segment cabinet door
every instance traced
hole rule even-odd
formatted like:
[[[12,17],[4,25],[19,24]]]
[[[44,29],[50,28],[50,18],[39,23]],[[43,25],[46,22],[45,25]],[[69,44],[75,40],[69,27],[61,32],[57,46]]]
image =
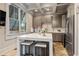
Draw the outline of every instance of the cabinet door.
[[[59,34],[56,33],[56,35],[54,32],[53,37],[53,41],[59,41],[63,42],[64,36],[64,35],[60,33],[61,34],[57,33]]]

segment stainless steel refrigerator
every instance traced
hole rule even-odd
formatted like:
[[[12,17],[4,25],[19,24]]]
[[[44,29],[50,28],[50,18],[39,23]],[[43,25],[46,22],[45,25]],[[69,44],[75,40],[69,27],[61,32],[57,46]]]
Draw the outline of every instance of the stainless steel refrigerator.
[[[74,22],[75,24],[74,20],[74,16],[70,16],[72,17],[68,17],[66,20],[66,29],[65,40],[64,45],[67,50],[69,56],[70,54],[70,56],[74,55]]]

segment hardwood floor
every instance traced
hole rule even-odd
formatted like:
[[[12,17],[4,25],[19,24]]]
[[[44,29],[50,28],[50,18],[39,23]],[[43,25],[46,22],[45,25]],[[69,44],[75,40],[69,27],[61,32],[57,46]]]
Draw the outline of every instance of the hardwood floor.
[[[54,46],[53,44],[54,48],[54,56],[68,56],[67,50],[64,48],[61,42],[54,42]]]
[[[17,51],[15,50],[17,49],[14,49],[12,50],[0,53],[1,56],[16,56]]]
[[[54,56],[68,56],[66,49],[64,48],[61,42],[54,42]],[[3,54],[0,53],[1,56],[16,56],[16,52],[17,54],[16,49],[13,50],[5,52],[1,53]]]

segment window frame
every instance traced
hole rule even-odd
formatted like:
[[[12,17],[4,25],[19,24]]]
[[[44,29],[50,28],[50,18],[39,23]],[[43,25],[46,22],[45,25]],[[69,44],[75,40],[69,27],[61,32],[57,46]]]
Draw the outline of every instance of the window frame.
[[[22,8],[20,8],[21,6],[17,4],[11,4],[11,3],[6,6],[7,7],[6,10],[7,12],[6,13],[7,17],[6,15],[7,22],[6,20],[7,24],[6,22],[6,37],[9,36],[15,36],[21,34],[25,34],[26,33],[26,29],[25,32],[21,32],[21,30],[20,26],[21,28],[20,23],[20,10],[24,10],[23,11],[25,14],[25,20],[26,18],[26,11]],[[10,25],[9,27],[10,23],[9,10],[9,6],[12,5],[18,8],[18,15],[19,21],[18,19],[19,23],[19,31],[18,32],[14,31],[10,31]],[[26,20],[24,21],[26,22]],[[27,24],[28,23],[26,23],[26,24]]]
[[[9,27],[10,27],[10,23],[11,19],[15,19],[16,21],[16,16],[14,12],[14,16],[13,14],[14,18],[10,18],[10,4],[9,6]],[[17,18],[18,22],[19,23],[19,7],[15,6],[17,5],[11,4],[13,7],[18,9],[18,13],[17,11],[18,15],[18,17],[17,15],[18,18]],[[11,29],[9,28],[10,33],[18,33],[19,29],[19,24],[18,24],[18,31],[11,31]],[[15,13],[15,10],[14,11]]]

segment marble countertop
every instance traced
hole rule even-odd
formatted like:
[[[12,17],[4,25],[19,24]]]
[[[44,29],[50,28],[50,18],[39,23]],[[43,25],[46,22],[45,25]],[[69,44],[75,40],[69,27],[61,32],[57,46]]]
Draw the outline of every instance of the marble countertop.
[[[52,34],[48,33],[45,34],[45,36],[43,36],[43,33],[29,33],[31,34],[26,34],[18,36],[16,37],[23,38],[36,38],[41,39],[39,38],[48,39],[52,39]]]
[[[48,32],[55,33],[65,33],[65,28],[55,28],[51,30],[48,30]]]
[[[49,27],[47,32],[50,33],[65,33],[66,29],[65,31],[65,28],[50,28],[49,30]],[[39,32],[40,28],[39,30],[38,28],[36,32]]]

